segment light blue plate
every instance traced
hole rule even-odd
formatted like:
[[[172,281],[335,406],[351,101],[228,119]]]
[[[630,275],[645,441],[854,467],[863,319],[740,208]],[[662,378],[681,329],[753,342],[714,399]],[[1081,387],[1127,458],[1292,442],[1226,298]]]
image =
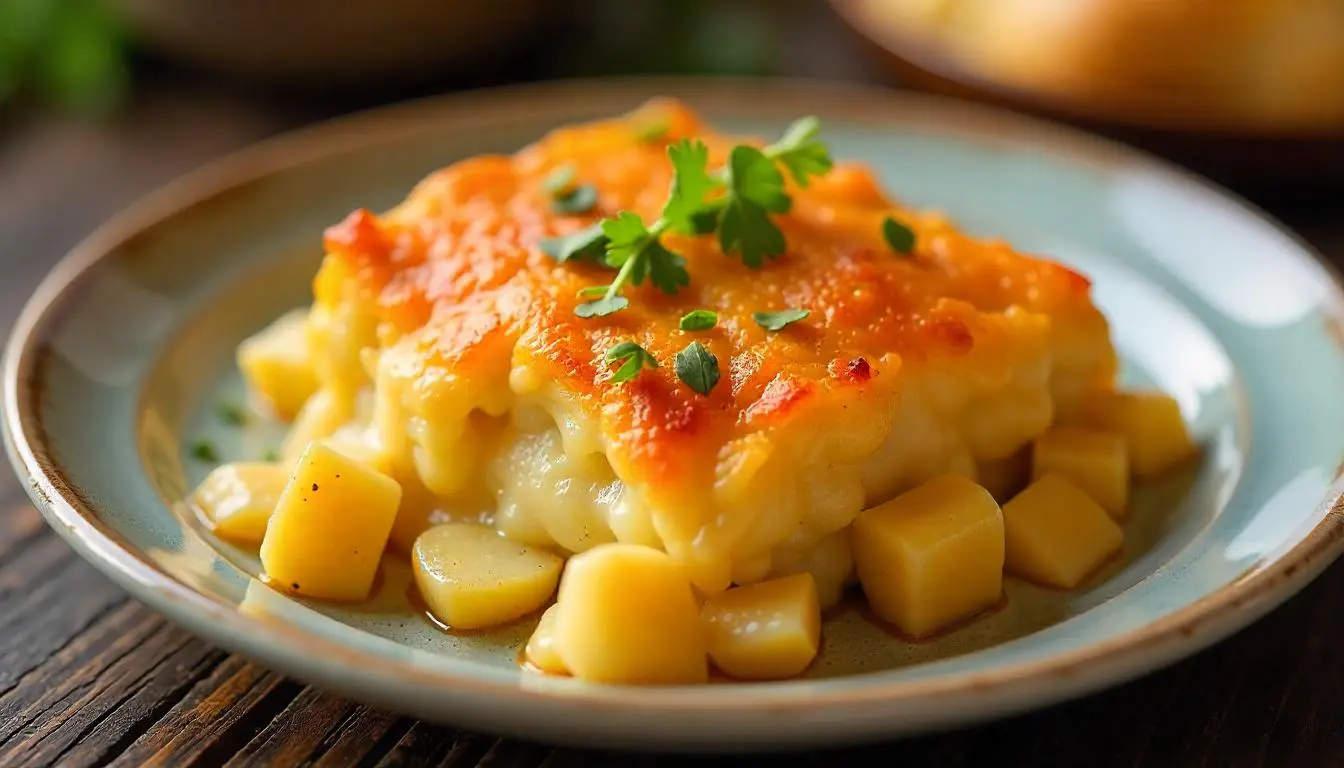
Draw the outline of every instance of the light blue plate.
[[[48,520],[84,556],[139,598],[209,640],[307,681],[412,715],[534,739],[638,748],[772,748],[888,737],[978,720],[1064,699],[1161,667],[1242,627],[1296,591],[1334,558],[1344,539],[1336,468],[1344,454],[1344,302],[1331,274],[1309,250],[1266,217],[1207,185],[1125,148],[1020,118],[914,96],[818,84],[648,80],[559,84],[469,94],[384,110],[285,137],[223,161],[157,194],[90,237],[43,285],[19,321],[5,364],[5,416],[10,454]],[[1006,609],[937,641],[911,645],[888,636],[850,612],[829,622],[821,661],[807,680],[670,689],[614,688],[519,673],[515,660],[527,625],[489,635],[447,636],[412,614],[402,598],[407,569],[389,565],[379,599],[357,610],[297,602],[260,584],[254,555],[217,542],[180,502],[206,469],[184,447],[206,434],[231,458],[258,457],[278,439],[275,427],[224,428],[211,413],[218,400],[239,397],[232,357],[236,343],[284,310],[306,302],[324,228],[355,207],[387,208],[431,169],[479,152],[511,152],[559,123],[619,113],[656,94],[680,95],[725,129],[772,135],[800,113],[818,114],[835,154],[872,162],[893,191],[912,204],[945,210],[968,229],[1064,260],[1091,275],[1133,382],[1153,383],[1174,394],[1207,450],[1199,467],[1140,490],[1123,558],[1080,592],[1061,594],[1012,583]]]

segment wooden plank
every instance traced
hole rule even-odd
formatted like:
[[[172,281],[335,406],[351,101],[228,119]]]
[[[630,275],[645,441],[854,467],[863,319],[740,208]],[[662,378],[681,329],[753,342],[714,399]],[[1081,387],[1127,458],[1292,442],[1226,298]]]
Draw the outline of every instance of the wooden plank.
[[[112,762],[118,766],[164,766],[219,765],[260,733],[301,690],[301,686],[233,655],[196,683],[178,702]]]
[[[6,706],[14,702],[13,691],[33,685],[25,680],[32,670],[46,663],[84,635],[86,630],[127,600],[125,593],[85,564],[54,534],[44,532],[0,569],[0,695],[0,734],[5,720]]]
[[[347,720],[330,734],[312,763],[315,768],[340,768],[378,760],[388,752],[413,725],[415,721],[367,706],[359,706],[351,714]]]
[[[123,746],[146,718],[156,719],[203,672],[221,663],[224,654],[196,641],[138,605],[128,601],[107,615],[63,650],[21,679],[19,685],[0,699],[0,746],[21,761],[42,764],[53,763],[70,751],[76,763],[99,761]]]
[[[325,695],[308,687],[302,691],[265,729],[239,751],[227,762],[226,766],[244,766],[258,764],[291,765],[307,762],[328,736],[349,718],[359,707],[355,703],[338,697]]]
[[[450,728],[432,725],[422,722],[415,722],[376,763],[376,768],[427,768],[438,764],[452,747],[454,731]]]
[[[29,504],[17,501],[0,514],[0,568],[9,557],[25,548],[31,539],[47,529],[45,522],[39,513]],[[0,468],[0,484],[12,480],[12,475]]]

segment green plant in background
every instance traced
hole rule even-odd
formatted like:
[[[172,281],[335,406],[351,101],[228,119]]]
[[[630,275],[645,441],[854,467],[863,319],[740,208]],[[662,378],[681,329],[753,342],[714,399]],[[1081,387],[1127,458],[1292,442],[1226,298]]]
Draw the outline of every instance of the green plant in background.
[[[758,75],[771,74],[777,64],[778,32],[771,23],[772,11],[777,11],[777,0],[648,0],[636,3],[629,0],[590,0],[579,5],[589,17],[588,24],[595,39],[574,53],[569,65],[579,74],[693,74]]]
[[[0,0],[0,107],[21,98],[36,100],[59,109],[87,113],[105,112],[119,104],[127,93],[130,80],[125,39],[114,17],[96,0]]]

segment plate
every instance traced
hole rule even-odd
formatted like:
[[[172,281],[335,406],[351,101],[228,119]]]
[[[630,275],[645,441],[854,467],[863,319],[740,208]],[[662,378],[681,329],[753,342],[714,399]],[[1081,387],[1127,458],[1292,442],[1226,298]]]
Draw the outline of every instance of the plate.
[[[776,749],[887,738],[976,721],[1067,699],[1161,667],[1243,627],[1292,594],[1335,558],[1344,540],[1338,464],[1344,452],[1344,296],[1330,271],[1303,243],[1245,203],[1136,151],[1039,122],[925,96],[808,82],[656,79],[568,82],[468,93],[383,109],[277,139],[225,159],[163,190],[109,223],[78,247],[39,288],[18,323],[4,363],[5,427],[10,455],[47,520],[75,549],[129,592],[205,639],[312,684],[410,715],[534,740],[643,749]],[[891,190],[912,205],[941,209],[974,233],[1005,237],[1023,249],[1050,254],[1093,276],[1097,301],[1110,316],[1128,382],[1156,384],[1175,396],[1207,450],[1199,466],[1140,491],[1125,555],[1083,590],[1065,594],[1012,583],[1006,608],[961,630],[922,644],[890,638],[854,610],[832,617],[821,658],[807,678],[781,682],[670,688],[611,687],[521,673],[515,661],[526,624],[491,634],[446,635],[413,613],[400,593],[406,569],[387,565],[378,599],[354,608],[299,602],[258,582],[255,556],[216,541],[181,501],[206,469],[189,451],[191,440],[210,436],[226,458],[259,455],[277,439],[274,425],[224,430],[212,414],[220,397],[238,397],[234,345],[284,310],[304,304],[320,253],[320,230],[356,207],[387,208],[430,170],[472,154],[512,151],[558,124],[622,112],[657,94],[678,95],[727,130],[772,135],[801,113],[818,114],[835,154],[870,161]]]

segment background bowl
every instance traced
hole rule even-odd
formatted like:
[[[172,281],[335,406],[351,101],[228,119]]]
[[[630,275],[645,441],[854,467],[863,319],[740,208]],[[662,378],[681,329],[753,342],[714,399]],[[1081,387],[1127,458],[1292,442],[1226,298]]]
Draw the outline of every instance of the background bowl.
[[[829,0],[837,15],[857,34],[880,69],[914,88],[1008,107],[1070,122],[1145,147],[1237,187],[1310,192],[1325,186],[1344,185],[1344,6],[1327,6],[1317,0],[1294,3],[1232,1],[1242,12],[1219,16],[1230,7],[1177,0],[1165,3],[1137,3],[1123,0],[1002,0],[997,5],[953,0]],[[1276,40],[1317,21],[1309,63],[1294,68],[1284,52],[1255,41],[1258,28]],[[1240,83],[1248,78],[1226,73],[1254,69],[1246,63],[1259,54],[1278,64],[1253,95]],[[1239,27],[1238,35],[1222,34],[1223,46],[1198,43],[1222,27]],[[994,8],[995,16],[973,19],[957,8]],[[1008,8],[1053,10],[1047,14],[1010,14]],[[1301,9],[1326,8],[1312,20]],[[1253,24],[1256,12],[1277,23]]]

